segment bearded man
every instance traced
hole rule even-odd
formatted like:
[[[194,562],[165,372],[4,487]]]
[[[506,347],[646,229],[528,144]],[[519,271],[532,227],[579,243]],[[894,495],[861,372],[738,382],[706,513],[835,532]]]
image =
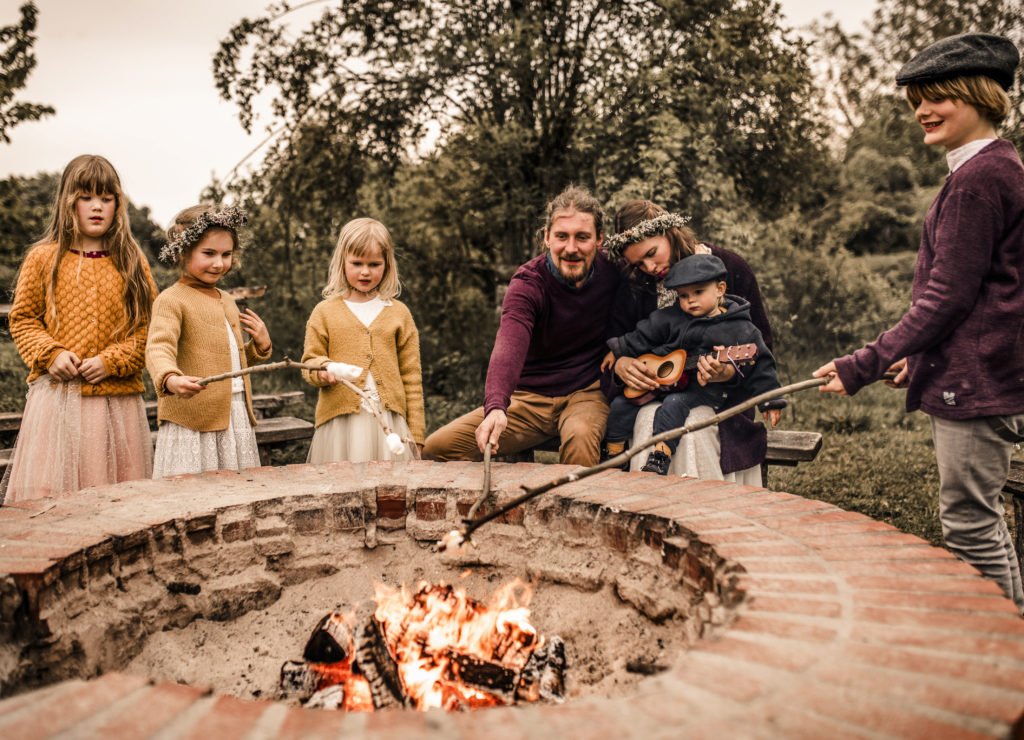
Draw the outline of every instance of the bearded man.
[[[491,444],[492,453],[515,454],[558,436],[561,463],[589,466],[597,464],[608,413],[608,403],[600,387],[600,366],[609,334],[610,310],[621,279],[619,271],[600,251],[603,238],[603,212],[597,200],[585,190],[572,185],[547,204],[543,236],[545,249],[541,254],[518,268],[511,280],[502,305],[502,316],[487,371],[484,406],[456,419],[427,437],[423,455],[438,460],[481,460],[485,445]]]

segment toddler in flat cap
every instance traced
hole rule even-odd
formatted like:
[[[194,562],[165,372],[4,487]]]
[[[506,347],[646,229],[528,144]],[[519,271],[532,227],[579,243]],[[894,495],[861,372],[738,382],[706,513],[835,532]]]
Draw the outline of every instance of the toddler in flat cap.
[[[998,138],[997,129],[1010,111],[1009,91],[1021,56],[1012,41],[992,34],[972,33],[941,39],[915,56],[897,74],[927,144],[945,148],[950,173],[926,215],[913,283],[911,308],[897,324],[868,345],[815,371],[815,376],[830,378],[822,390],[850,396],[891,369],[898,374],[891,384],[907,388],[907,411],[920,409],[930,416],[939,474],[939,513],[946,545],[957,556],[997,583],[1024,614],[1024,596],[1020,568],[1003,515],[1002,486],[1007,478],[1014,443],[1024,441],[1024,354],[1019,347],[1024,331],[1024,166],[1012,142]]]
[[[692,408],[708,404],[717,411],[779,387],[774,359],[750,318],[750,304],[742,298],[726,294],[726,267],[720,258],[709,254],[696,254],[675,262],[663,283],[678,293],[678,303],[654,312],[629,334],[608,340],[608,344],[615,357],[649,354],[663,356],[682,348],[690,357],[708,355],[714,350],[729,346],[753,344],[758,348],[753,366],[742,368],[732,365],[720,373],[718,361],[702,357],[695,384],[684,381],[666,393],[652,394],[634,400],[620,394],[611,402],[605,440],[607,456],[611,457],[623,452],[640,407],[657,399],[663,403],[654,415],[654,435],[684,426]],[[679,442],[678,438],[657,444],[642,470],[666,475]]]

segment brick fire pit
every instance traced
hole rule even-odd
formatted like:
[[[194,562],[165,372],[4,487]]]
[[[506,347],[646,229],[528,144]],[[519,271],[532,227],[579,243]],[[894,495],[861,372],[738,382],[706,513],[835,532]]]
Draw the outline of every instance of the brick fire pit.
[[[267,607],[286,590],[327,576],[339,546],[353,553],[400,538],[427,543],[453,527],[480,490],[480,464],[418,462],[273,468],[126,484],[87,491],[70,498],[0,508],[0,692],[0,737],[42,737],[64,732],[93,735],[189,737],[255,736],[288,737],[395,734],[513,738],[553,735],[595,738],[698,736],[735,737],[1005,737],[1024,732],[1024,623],[998,588],[944,551],[861,515],[795,496],[732,484],[610,472],[559,489],[477,533],[485,558],[543,545],[535,564],[544,580],[609,590],[646,616],[678,627],[690,648],[678,651],[667,671],[639,681],[622,696],[583,695],[560,706],[534,706],[453,714],[390,711],[367,715],[299,709],[268,701],[251,701],[121,672],[153,632],[185,627],[197,618],[230,620]],[[494,465],[494,485],[501,501],[566,471],[561,466]],[[219,568],[247,574],[229,586],[198,577]],[[571,553],[597,554],[596,565],[581,574],[569,567]],[[180,592],[192,582],[202,582],[200,596]],[[422,549],[426,566],[437,557]]]

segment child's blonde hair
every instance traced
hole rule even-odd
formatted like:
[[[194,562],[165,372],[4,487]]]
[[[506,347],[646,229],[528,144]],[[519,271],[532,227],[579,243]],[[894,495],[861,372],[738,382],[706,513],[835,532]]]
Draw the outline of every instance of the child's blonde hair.
[[[956,77],[944,80],[914,83],[907,85],[906,96],[912,108],[916,109],[924,98],[931,101],[959,100],[976,108],[981,116],[997,127],[1007,118],[1011,109],[1011,103],[1005,90],[993,79],[984,75]]]
[[[102,237],[104,249],[109,251],[112,262],[126,283],[123,299],[126,320],[114,333],[117,338],[126,338],[149,322],[153,298],[143,265],[147,259],[131,233],[126,200],[117,172],[108,160],[99,155],[80,155],[72,160],[64,169],[59,182],[50,218],[44,234],[33,246],[56,243],[58,248],[45,293],[48,317],[54,327],[57,323],[55,295],[60,262],[80,238],[76,208],[77,199],[84,195],[112,195],[115,199],[115,210],[112,225]]]
[[[330,262],[328,280],[322,292],[324,299],[337,295],[347,297],[353,289],[345,278],[345,260],[349,254],[363,258],[379,251],[384,261],[384,274],[377,289],[379,297],[386,300],[397,297],[401,292],[396,259],[394,255],[394,246],[388,229],[380,222],[374,219],[365,217],[351,220],[342,227],[337,244]]]
[[[200,236],[183,244],[179,250],[174,250],[173,257],[180,270],[184,272],[185,266],[191,253],[199,244],[207,233],[214,231],[225,231],[231,235],[233,246],[231,269],[234,269],[240,265],[240,238],[236,229],[230,226],[215,223],[206,227]],[[175,217],[166,232],[168,244],[172,244],[187,230],[195,224],[204,214],[213,214],[223,210],[216,206],[207,204],[199,204],[180,211]]]

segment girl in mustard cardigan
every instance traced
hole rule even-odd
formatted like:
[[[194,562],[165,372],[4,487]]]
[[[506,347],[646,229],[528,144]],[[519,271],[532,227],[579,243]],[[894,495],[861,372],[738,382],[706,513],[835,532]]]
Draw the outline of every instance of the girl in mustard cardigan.
[[[315,307],[307,323],[302,363],[325,366],[330,362],[342,362],[364,369],[354,383],[378,401],[392,430],[404,439],[412,438],[420,449],[424,440],[425,421],[418,332],[409,309],[395,297],[401,292],[392,240],[386,227],[372,218],[353,219],[342,228],[329,268],[328,282],[322,293],[325,299]],[[308,382],[320,388],[316,411],[316,427],[307,462],[393,460],[379,425],[370,412],[361,406],[361,398],[326,370],[302,371]]]
[[[168,242],[160,254],[161,261],[181,266],[181,279],[157,297],[146,350],[146,363],[158,395],[159,430],[154,461],[153,478],[220,469],[240,470],[260,465],[255,435],[249,376],[219,381],[204,387],[197,382],[203,377],[246,368],[249,362],[266,360],[273,350],[267,326],[251,308],[240,314],[232,297],[215,286],[231,269],[239,248],[238,229],[246,222],[242,209],[198,205],[179,212],[168,232]],[[243,330],[252,338],[243,343]]]
[[[126,200],[117,172],[104,157],[83,154],[70,162],[62,173],[46,234],[30,248],[19,271],[9,322],[12,339],[29,369],[27,398],[15,453],[0,490],[0,502],[13,503],[20,500],[71,493],[85,487],[148,477],[152,467],[151,443],[143,399],[142,371],[147,327],[156,290],[147,260],[130,231]]]

